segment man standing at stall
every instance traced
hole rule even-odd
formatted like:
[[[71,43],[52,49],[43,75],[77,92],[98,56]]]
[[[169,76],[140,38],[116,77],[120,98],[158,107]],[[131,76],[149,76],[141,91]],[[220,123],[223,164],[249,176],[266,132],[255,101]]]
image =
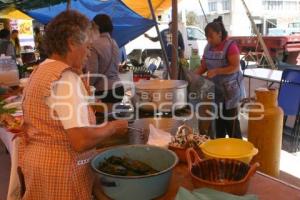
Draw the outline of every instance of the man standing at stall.
[[[105,76],[106,80],[104,80],[104,77],[91,78],[91,84],[95,87],[96,91],[96,96],[99,97],[102,102],[107,103],[117,103],[122,101],[124,94],[124,88],[120,81],[119,72],[119,66],[120,62],[119,55],[119,48],[116,42],[112,37],[113,28],[113,24],[111,18],[107,15],[103,14],[99,14],[94,17],[93,21],[98,27],[100,35],[93,42],[91,46],[91,53],[86,63],[86,71],[92,74],[100,74]]]
[[[161,37],[162,37],[164,48],[165,46],[167,57],[169,62],[171,62],[172,56],[172,22],[173,24],[172,20],[169,24],[169,28],[164,30],[160,32]],[[182,35],[180,31],[178,31],[178,53],[179,57],[183,57],[185,49],[184,42]],[[144,36],[154,42],[160,41],[158,36],[154,37],[150,37],[148,34],[144,34]]]

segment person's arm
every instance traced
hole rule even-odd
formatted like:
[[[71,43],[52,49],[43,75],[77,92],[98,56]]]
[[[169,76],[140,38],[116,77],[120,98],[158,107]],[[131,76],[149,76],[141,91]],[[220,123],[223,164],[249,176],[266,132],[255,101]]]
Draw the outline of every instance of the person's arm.
[[[179,46],[181,51],[184,53],[185,49],[185,47],[183,37],[182,35],[179,31],[178,35],[179,33],[178,38],[178,46]]]
[[[115,120],[117,121],[108,122],[105,126],[97,127],[78,127],[67,129],[66,132],[71,145],[73,149],[77,152],[81,152],[94,148],[96,145],[106,141],[112,138],[119,138],[126,137],[127,133],[127,130],[128,122],[124,120]]]
[[[159,41],[159,37],[158,36],[154,37],[152,37],[145,33],[144,36],[154,42],[155,42]]]
[[[227,57],[228,62],[228,66],[224,67],[221,67],[211,70],[208,71],[208,77],[211,78],[217,75],[227,75],[232,74],[240,70],[240,52],[238,46],[235,44],[237,43],[232,43],[228,50]]]
[[[240,56],[237,54],[233,55],[228,56],[228,61],[229,65],[225,67],[221,67],[211,70],[208,71],[207,75],[209,78],[213,78],[214,76],[221,75],[227,75],[232,74],[240,70]]]
[[[74,150],[79,152],[87,150],[92,148],[98,144],[108,139],[113,138],[121,138],[126,136],[127,130],[128,122],[123,120],[117,120],[113,122],[109,122],[105,125],[101,126],[91,126],[89,119],[89,111],[87,99],[85,97],[87,93],[83,84],[80,78],[74,73],[69,71],[65,71],[62,75],[61,79],[52,85],[52,89],[51,96],[46,99],[46,103],[50,108],[55,119],[60,120],[61,123],[65,130],[71,145]]]
[[[233,55],[228,56],[228,60],[229,64],[228,66],[224,68],[220,68],[218,69],[218,73],[221,75],[225,75],[232,74],[239,71],[240,69],[240,56],[237,54]]]
[[[116,53],[112,55],[112,56],[116,57],[113,59],[116,59],[116,63],[121,63],[120,53],[120,49],[119,49],[118,45],[114,39],[112,39],[113,41],[113,46],[110,48],[114,48],[116,52]]]
[[[201,64],[195,71],[195,73],[199,75],[203,75],[206,71],[207,73],[207,69],[204,58],[201,60]]]
[[[201,65],[200,64],[199,69],[198,67],[195,71],[195,73],[199,75],[203,75],[207,70],[207,68],[205,66]]]

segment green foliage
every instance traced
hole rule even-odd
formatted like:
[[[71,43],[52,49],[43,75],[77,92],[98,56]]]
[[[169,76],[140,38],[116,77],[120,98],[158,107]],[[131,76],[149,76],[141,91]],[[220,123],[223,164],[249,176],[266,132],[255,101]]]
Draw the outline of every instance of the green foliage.
[[[186,16],[186,22],[188,26],[196,26],[200,24],[199,21],[200,23],[200,16],[196,13],[193,11],[191,11],[187,13]]]
[[[16,112],[16,108],[13,108],[7,109],[3,107],[7,104],[2,100],[0,100],[0,115],[3,114],[14,114]]]

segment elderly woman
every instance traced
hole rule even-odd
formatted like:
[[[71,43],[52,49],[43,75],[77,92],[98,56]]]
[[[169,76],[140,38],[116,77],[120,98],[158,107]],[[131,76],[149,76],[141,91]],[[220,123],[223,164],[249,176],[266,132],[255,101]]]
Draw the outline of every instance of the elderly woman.
[[[94,17],[93,21],[99,28],[100,36],[95,40],[93,42],[91,49],[91,55],[87,61],[86,66],[86,71],[95,74],[100,74],[105,76],[106,80],[102,77],[96,78],[91,79],[93,85],[96,89],[96,95],[100,98],[102,102],[107,103],[116,103],[121,101],[124,95],[124,86],[120,83],[119,72],[120,59],[119,56],[119,48],[114,40],[111,36],[113,31],[113,25],[111,19],[108,15],[103,14],[99,14]]]
[[[27,139],[24,147],[24,151],[21,155],[20,164],[24,176],[26,189],[23,199],[71,200],[85,200],[91,199],[93,180],[93,176],[89,164],[90,159],[95,155],[94,146],[112,138],[121,138],[126,136],[127,128],[127,122],[119,120],[107,123],[99,127],[95,125],[95,117],[93,111],[88,105],[87,99],[88,93],[84,83],[80,78],[81,68],[88,55],[90,24],[89,20],[83,15],[75,11],[67,11],[61,13],[48,24],[45,36],[45,46],[48,52],[49,58],[38,66],[32,74],[27,87],[25,88],[23,104],[24,120],[27,135]]]

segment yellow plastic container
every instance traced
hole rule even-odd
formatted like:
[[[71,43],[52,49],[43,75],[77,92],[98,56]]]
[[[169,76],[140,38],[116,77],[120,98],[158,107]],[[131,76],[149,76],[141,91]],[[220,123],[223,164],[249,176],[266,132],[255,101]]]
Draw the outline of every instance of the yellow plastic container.
[[[241,161],[245,163],[249,164],[254,156],[258,153],[258,149],[256,149],[252,143],[240,139],[230,138],[219,138],[221,139],[210,140],[200,145],[201,149],[204,154],[206,158],[227,159],[233,159]]]

